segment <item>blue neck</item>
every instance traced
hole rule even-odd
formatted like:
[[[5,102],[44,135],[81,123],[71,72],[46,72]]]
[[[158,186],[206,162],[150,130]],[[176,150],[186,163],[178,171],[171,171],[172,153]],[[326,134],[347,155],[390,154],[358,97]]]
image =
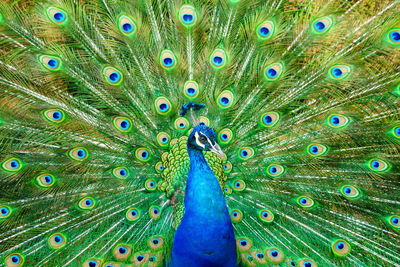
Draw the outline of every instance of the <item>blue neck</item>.
[[[190,161],[190,166],[185,193],[185,212],[182,220],[175,234],[173,247],[171,257],[171,266],[177,267],[184,266],[189,266],[194,267],[199,266],[222,266],[231,267],[236,266],[236,248],[233,228],[230,217],[221,188],[218,181],[205,159],[201,151],[191,146],[188,141],[188,150]]]
[[[190,145],[188,145],[188,150],[190,161],[190,168],[185,193],[185,212],[192,213],[197,215],[217,217],[225,216],[225,212],[227,209],[224,196],[218,181],[205,159],[202,151],[194,148]]]

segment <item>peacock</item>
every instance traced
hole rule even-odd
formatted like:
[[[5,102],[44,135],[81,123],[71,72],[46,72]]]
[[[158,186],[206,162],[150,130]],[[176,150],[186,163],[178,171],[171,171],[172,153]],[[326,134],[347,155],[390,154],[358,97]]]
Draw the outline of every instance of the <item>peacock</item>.
[[[8,267],[45,267],[64,266],[109,267],[158,266],[181,267],[296,266],[300,267],[333,266],[400,266],[400,1],[394,0],[125,0],[1,0],[0,9],[0,265]]]

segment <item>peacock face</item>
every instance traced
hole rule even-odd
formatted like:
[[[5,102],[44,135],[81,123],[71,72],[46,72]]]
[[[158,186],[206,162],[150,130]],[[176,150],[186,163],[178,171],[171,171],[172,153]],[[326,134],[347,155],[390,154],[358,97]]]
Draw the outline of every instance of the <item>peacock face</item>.
[[[203,151],[210,151],[217,154],[222,158],[223,158],[224,160],[225,156],[217,142],[217,137],[213,130],[209,127],[202,124],[198,125],[193,130],[189,137],[188,141],[189,145],[190,145],[196,149]]]

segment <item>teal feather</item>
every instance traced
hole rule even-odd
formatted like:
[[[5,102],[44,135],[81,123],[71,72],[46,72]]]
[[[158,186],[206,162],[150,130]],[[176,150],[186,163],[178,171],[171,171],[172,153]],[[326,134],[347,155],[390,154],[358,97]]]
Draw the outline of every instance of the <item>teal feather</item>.
[[[219,265],[222,257],[228,265],[253,266],[400,266],[400,181],[399,177],[400,103],[399,45],[400,41],[400,2],[389,0],[377,1],[218,0],[166,1],[162,0],[122,1],[117,0],[87,1],[20,1],[4,0],[0,5],[0,262],[5,266],[164,266],[173,262],[174,236],[183,219],[195,209],[185,204],[187,185],[207,195],[196,208],[211,207],[207,214],[224,217],[221,229],[233,228],[235,251],[225,255],[218,254],[208,265]],[[197,153],[208,174],[208,184],[188,182],[194,155],[187,148],[191,132],[200,124],[212,129],[224,155],[211,147]],[[224,243],[206,228],[216,229],[214,220],[209,227],[192,227],[179,233],[191,239],[203,232],[217,247]],[[205,108],[180,116],[182,105],[191,101],[204,104]],[[188,246],[190,261],[201,265],[199,250]],[[218,198],[218,209],[209,203]]]

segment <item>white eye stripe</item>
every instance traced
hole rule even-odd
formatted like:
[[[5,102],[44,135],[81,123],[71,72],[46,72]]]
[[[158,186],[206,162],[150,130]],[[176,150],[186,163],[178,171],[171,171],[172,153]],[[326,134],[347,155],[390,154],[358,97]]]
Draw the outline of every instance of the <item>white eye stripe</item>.
[[[212,148],[214,146],[211,142],[211,141],[206,135],[201,132],[199,133],[201,134],[205,137],[206,137],[208,142]]]
[[[199,136],[198,132],[195,132],[195,134],[196,144],[204,149],[205,147],[206,146],[199,141]]]

